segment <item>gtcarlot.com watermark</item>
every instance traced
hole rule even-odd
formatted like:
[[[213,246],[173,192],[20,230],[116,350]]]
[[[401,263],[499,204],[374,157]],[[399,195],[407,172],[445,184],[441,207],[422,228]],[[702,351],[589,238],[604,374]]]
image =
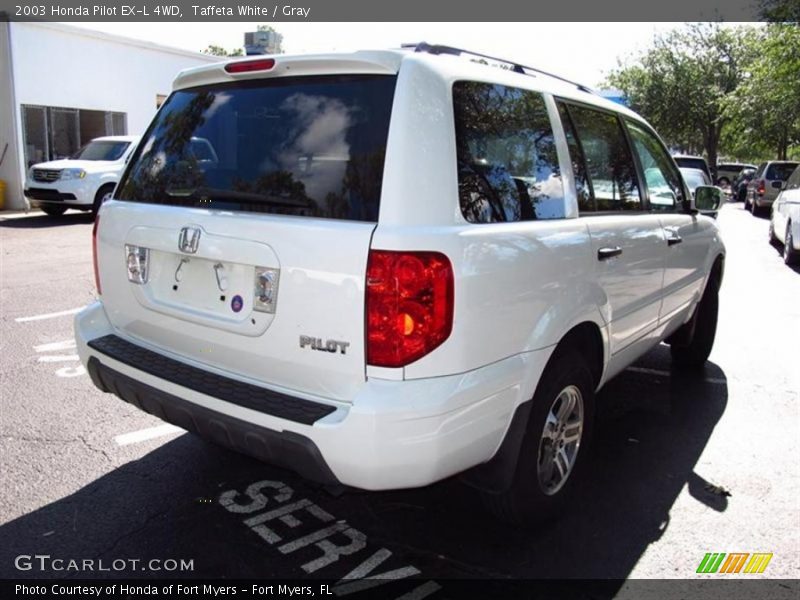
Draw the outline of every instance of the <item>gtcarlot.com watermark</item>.
[[[185,572],[194,570],[194,560],[168,558],[164,559],[156,558],[152,559],[120,558],[111,560],[97,559],[82,559],[54,557],[50,555],[23,555],[16,556],[14,563],[15,568],[20,571],[53,572],[110,572],[133,571],[170,572]]]

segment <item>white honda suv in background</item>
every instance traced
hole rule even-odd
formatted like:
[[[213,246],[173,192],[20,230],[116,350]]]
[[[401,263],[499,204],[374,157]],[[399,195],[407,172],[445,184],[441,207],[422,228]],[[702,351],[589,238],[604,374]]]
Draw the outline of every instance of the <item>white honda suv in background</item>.
[[[61,215],[69,208],[97,212],[104,201],[111,197],[115,187],[119,181],[127,160],[139,139],[139,136],[108,136],[95,138],[70,158],[36,164],[29,169],[24,191],[25,196],[33,208],[39,208],[48,215],[55,216]]]
[[[208,439],[331,486],[379,490],[424,486],[457,474],[480,491],[499,517],[526,525],[551,515],[579,487],[593,429],[596,390],[652,347],[667,340],[677,366],[698,367],[707,359],[713,344],[725,251],[715,222],[695,208],[717,209],[720,190],[701,186],[693,199],[665,146],[642,118],[576,84],[485,56],[479,63],[458,49],[422,44],[405,50],[253,58],[184,70],[133,156],[113,199],[103,206],[94,229],[95,269],[99,300],[76,316],[77,349],[95,385],[146,411]],[[206,159],[189,150],[193,140],[207,142]]]

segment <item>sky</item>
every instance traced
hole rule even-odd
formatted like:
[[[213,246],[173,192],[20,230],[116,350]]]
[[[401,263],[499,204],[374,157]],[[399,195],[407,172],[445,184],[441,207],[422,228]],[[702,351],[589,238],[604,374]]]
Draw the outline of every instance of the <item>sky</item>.
[[[590,86],[599,86],[607,74],[617,66],[619,59],[625,60],[649,46],[655,35],[681,25],[677,23],[349,23],[303,22],[299,23],[273,23],[274,28],[283,35],[284,50],[288,53],[318,52],[397,47],[402,43],[422,41],[461,47],[537,67]],[[80,23],[82,27],[199,52],[211,43],[230,49],[243,46],[244,31],[254,31],[257,23]]]

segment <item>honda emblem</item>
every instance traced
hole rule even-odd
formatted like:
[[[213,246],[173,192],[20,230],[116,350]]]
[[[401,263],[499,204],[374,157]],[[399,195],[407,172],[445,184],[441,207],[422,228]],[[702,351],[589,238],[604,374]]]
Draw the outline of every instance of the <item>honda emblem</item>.
[[[201,234],[201,229],[198,227],[183,227],[180,233],[178,247],[181,252],[194,254],[197,251]]]

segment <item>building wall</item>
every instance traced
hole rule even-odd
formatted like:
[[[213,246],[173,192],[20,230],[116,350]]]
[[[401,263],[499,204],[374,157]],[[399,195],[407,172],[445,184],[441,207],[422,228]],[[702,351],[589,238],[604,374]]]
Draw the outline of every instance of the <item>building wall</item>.
[[[128,134],[142,134],[154,115],[158,95],[169,94],[174,76],[182,69],[220,60],[218,58],[63,25],[44,23],[11,23],[10,28],[10,51],[14,77],[15,115],[17,130],[15,153],[18,176],[15,193],[10,193],[6,208],[23,208],[21,189],[24,182],[21,105],[38,105],[121,112],[127,113]],[[6,82],[0,65],[0,83]]]
[[[5,22],[0,22],[0,156],[8,143],[4,159],[0,165],[0,179],[6,183],[5,198],[5,208],[23,206],[23,201],[19,181],[20,165],[18,153],[17,132],[15,119],[13,82],[9,32],[11,23]]]

